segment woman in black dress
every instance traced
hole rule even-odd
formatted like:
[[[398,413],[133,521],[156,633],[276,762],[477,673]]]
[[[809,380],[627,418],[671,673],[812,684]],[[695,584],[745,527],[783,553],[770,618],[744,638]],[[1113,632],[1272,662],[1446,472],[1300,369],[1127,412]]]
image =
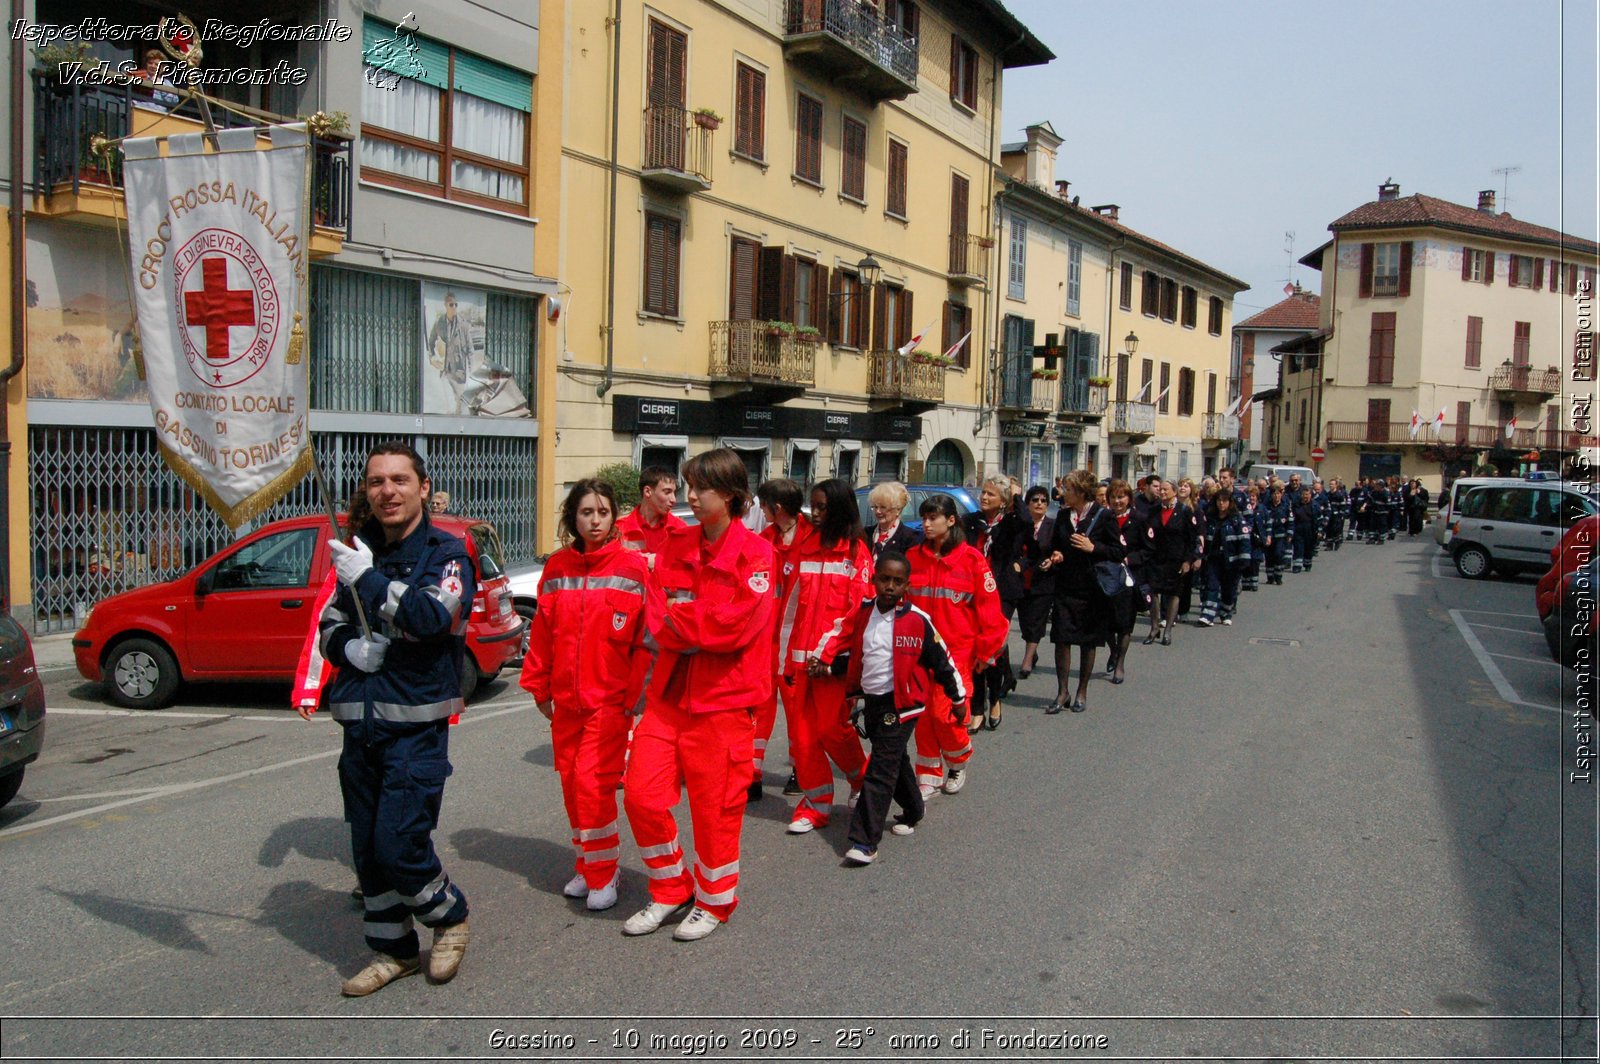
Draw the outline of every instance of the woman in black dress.
[[[1055,581],[1051,567],[1045,564],[1050,555],[1055,522],[1048,514],[1050,498],[1048,489],[1036,484],[1026,492],[1025,519],[1019,535],[1014,568],[1022,580],[1023,592],[1017,608],[1022,635],[1025,643],[1025,655],[1018,674],[1018,679],[1026,679],[1036,666],[1038,647],[1046,635],[1053,606]]]
[[[1170,645],[1179,609],[1179,599],[1185,577],[1199,565],[1203,540],[1194,511],[1178,502],[1175,485],[1169,480],[1158,480],[1159,505],[1146,516],[1142,554],[1145,575],[1152,591],[1151,628],[1143,643],[1149,645],[1159,640],[1164,645]]]
[[[1022,597],[1023,587],[1020,570],[1015,567],[1015,557],[1023,523],[1013,499],[1013,486],[1008,476],[996,475],[985,479],[980,491],[978,512],[963,517],[963,530],[967,541],[982,553],[988,561],[998,589],[1002,613],[1009,623]],[[1003,713],[1003,698],[1017,686],[1007,645],[1003,645],[994,665],[978,668],[971,679],[969,734],[986,727],[991,731],[998,727]]]
[[[1126,656],[1137,621],[1137,614],[1149,608],[1148,586],[1143,571],[1144,521],[1132,509],[1134,490],[1125,480],[1113,480],[1108,489],[1109,512],[1121,536],[1126,552],[1125,560],[1136,585],[1126,593],[1110,599],[1111,623],[1108,644],[1108,680],[1114,684],[1124,683]]]
[[[1074,470],[1064,485],[1064,504],[1056,519],[1050,561],[1056,584],[1052,637],[1055,644],[1058,696],[1046,712],[1054,715],[1066,707],[1075,712],[1085,711],[1089,680],[1093,671],[1097,647],[1107,640],[1110,628],[1110,606],[1097,581],[1093,564],[1100,561],[1121,562],[1125,553],[1117,525],[1106,510],[1093,502],[1097,482],[1087,470]],[[1068,702],[1067,685],[1073,645],[1080,648],[1078,681],[1075,696]]]

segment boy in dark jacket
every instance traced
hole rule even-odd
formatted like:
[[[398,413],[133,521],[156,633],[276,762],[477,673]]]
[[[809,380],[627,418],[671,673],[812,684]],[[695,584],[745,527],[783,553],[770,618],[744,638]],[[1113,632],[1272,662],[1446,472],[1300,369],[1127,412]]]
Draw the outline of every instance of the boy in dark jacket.
[[[845,858],[850,864],[865,865],[874,862],[892,796],[903,811],[892,831],[909,836],[924,814],[924,803],[906,747],[936,681],[947,692],[959,721],[965,714],[966,688],[929,616],[904,601],[910,584],[910,565],[904,554],[886,549],[877,557],[874,579],[876,598],[864,600],[808,667],[813,676],[831,672],[847,675],[847,691],[863,700],[856,705],[861,727],[872,748],[848,837],[852,845]]]

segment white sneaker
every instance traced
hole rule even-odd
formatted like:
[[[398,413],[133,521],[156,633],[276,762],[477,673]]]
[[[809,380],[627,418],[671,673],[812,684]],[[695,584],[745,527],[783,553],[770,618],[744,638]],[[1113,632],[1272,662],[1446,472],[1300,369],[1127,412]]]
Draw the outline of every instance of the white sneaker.
[[[1232,626],[1234,622],[1231,618],[1226,618],[1221,621],[1221,625],[1228,626]]]
[[[861,845],[855,845],[845,854],[844,861],[854,865],[863,866],[871,864],[877,858],[877,850]]]
[[[618,900],[618,888],[620,877],[620,869],[607,884],[601,888],[588,890],[586,906],[589,911],[604,911],[614,906]]]
[[[1212,620],[1202,617],[1196,621],[1196,625],[1202,627],[1210,627],[1214,624]]]
[[[796,817],[789,824],[787,828],[787,833],[795,835],[799,835],[811,832],[816,826],[814,822],[810,819],[805,817]]]
[[[948,773],[942,785],[943,794],[953,795],[959,792],[965,785],[967,778],[967,771],[963,768],[951,768]]]
[[[651,902],[645,908],[628,918],[622,929],[623,934],[630,936],[640,936],[653,933],[670,917],[681,912],[692,903],[688,900],[677,904]]]
[[[695,906],[683,922],[673,931],[673,939],[680,941],[695,941],[708,936],[722,924],[721,920],[703,908]]]
[[[897,836],[908,836],[914,834],[916,830],[915,825],[902,822],[895,822],[890,829],[891,833]]]
[[[586,897],[590,892],[583,874],[579,873],[574,875],[562,888],[562,892],[565,897],[575,899]]]
[[[919,785],[919,789],[922,797],[925,801],[940,792],[939,787],[932,784],[924,783]]]

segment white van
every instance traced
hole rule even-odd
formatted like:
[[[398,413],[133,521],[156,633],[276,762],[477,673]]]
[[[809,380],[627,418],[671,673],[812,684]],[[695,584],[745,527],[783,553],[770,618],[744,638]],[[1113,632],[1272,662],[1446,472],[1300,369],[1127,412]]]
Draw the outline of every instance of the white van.
[[[1246,480],[1253,481],[1262,477],[1277,478],[1287,485],[1292,475],[1299,474],[1303,486],[1310,487],[1317,475],[1309,467],[1260,463],[1255,463],[1249,469],[1246,475]]]
[[[1451,525],[1463,499],[1470,490],[1480,487],[1521,485],[1529,482],[1520,477],[1478,476],[1474,477],[1458,477],[1452,484],[1448,492],[1441,495],[1432,528],[1433,537],[1440,547],[1448,549],[1453,536]]]

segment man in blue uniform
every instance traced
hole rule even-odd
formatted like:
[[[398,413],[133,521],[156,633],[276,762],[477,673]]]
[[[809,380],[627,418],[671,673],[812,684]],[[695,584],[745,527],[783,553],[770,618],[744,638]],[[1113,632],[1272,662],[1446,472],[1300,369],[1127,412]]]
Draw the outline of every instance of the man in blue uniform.
[[[448,719],[463,708],[460,682],[466,625],[476,588],[473,564],[463,541],[432,526],[425,511],[431,486],[422,459],[408,444],[397,441],[374,446],[365,465],[364,492],[372,514],[349,544],[331,542],[340,587],[319,618],[323,655],[339,670],[327,694],[330,712],[345,731],[338,768],[357,876],[364,895],[364,937],[377,956],[341,988],[345,996],[364,996],[420,969],[419,942],[413,920],[434,930],[427,974],[437,982],[447,981],[456,975],[469,938],[467,899],[444,872],[430,839],[439,817],[445,779],[452,773],[448,755]],[[366,635],[359,624],[355,599],[359,598],[372,631]]]

